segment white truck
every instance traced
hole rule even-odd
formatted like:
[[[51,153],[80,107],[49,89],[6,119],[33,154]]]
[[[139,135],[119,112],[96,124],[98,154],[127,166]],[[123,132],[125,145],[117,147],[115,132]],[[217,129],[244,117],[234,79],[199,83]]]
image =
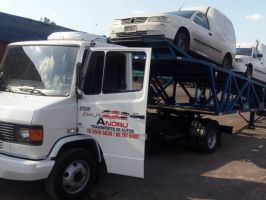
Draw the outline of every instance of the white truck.
[[[254,78],[259,80],[265,82],[266,76],[266,47],[264,44],[257,42],[250,43],[244,42],[246,43],[241,43],[237,44],[237,47],[235,60],[235,64],[233,67],[233,71],[238,72],[244,74],[249,78]]]
[[[2,61],[0,69],[1,74],[0,87],[0,178],[15,180],[31,181],[45,179],[46,188],[50,196],[56,199],[80,199],[88,190],[93,183],[99,170],[100,164],[105,164],[108,172],[118,174],[144,178],[144,166],[145,144],[148,134],[156,131],[160,133],[169,131],[169,122],[172,121],[175,127],[174,131],[178,132],[178,125],[189,127],[188,119],[182,116],[176,124],[177,119],[172,120],[174,116],[170,115],[165,119],[166,127],[160,126],[147,113],[147,107],[151,58],[151,48],[129,48],[96,41],[96,36],[77,32],[53,33],[46,41],[24,42],[10,44]],[[202,123],[194,123],[196,132],[200,132],[201,139],[197,141],[198,148],[207,153],[213,152],[218,145],[220,136],[217,123],[211,120]],[[150,120],[151,128],[145,128]],[[206,129],[202,129],[206,124]]]

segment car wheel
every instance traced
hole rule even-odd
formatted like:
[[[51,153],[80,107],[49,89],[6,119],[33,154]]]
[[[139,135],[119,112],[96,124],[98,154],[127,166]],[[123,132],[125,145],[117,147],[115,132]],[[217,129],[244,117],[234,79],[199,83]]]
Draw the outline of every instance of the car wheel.
[[[231,55],[226,54],[228,55],[225,55],[225,56],[222,63],[222,67],[226,69],[231,69],[232,67],[232,60],[230,56]]]
[[[57,199],[72,200],[81,199],[88,191],[91,186],[94,182],[96,177],[96,162],[94,156],[89,152],[85,150],[76,148],[77,149],[69,149],[64,152],[60,154],[53,169],[51,173],[45,182],[45,186],[48,193],[53,199]]]
[[[177,34],[175,41],[175,45],[182,50],[187,53],[189,49],[189,39],[186,33],[182,31],[179,31]]]
[[[247,69],[245,73],[245,77],[248,77],[246,78],[251,79],[252,78],[253,70],[251,65],[249,65],[248,64]]]

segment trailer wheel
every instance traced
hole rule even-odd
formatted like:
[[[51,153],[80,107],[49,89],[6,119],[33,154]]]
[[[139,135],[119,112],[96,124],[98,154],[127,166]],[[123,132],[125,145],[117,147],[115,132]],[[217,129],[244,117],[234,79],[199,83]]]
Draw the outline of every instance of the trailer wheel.
[[[94,182],[96,178],[96,162],[94,156],[89,152],[82,149],[76,148],[67,150],[60,155],[59,156],[53,169],[51,173],[45,182],[45,186],[48,193],[53,199],[57,199],[72,200],[81,199],[88,191]]]
[[[219,129],[218,123],[217,122],[212,120],[207,120],[209,121],[206,121],[205,129],[205,133],[204,137],[200,138],[198,138],[198,148],[199,152],[207,154],[212,153],[216,150],[216,147],[220,146],[221,142],[221,135]]]

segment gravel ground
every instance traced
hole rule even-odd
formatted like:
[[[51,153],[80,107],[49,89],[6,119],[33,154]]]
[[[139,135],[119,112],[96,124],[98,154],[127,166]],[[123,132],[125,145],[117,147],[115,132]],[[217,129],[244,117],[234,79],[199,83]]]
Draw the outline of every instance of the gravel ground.
[[[249,130],[244,127],[246,125],[240,117],[233,115],[218,119],[225,124],[234,125],[234,135],[223,134],[223,144],[214,154],[208,155],[202,155],[188,150],[182,142],[174,143],[166,143],[158,145],[148,145],[145,166],[145,179],[140,179],[116,175],[103,175],[99,178],[99,182],[85,199],[100,200],[138,200],[142,199],[149,200],[176,200],[180,199],[195,200],[211,199],[220,200],[232,199],[253,200],[259,200],[266,199],[266,119],[258,122],[256,130]],[[42,182],[17,182],[0,180],[0,200],[47,200],[49,199],[44,190]]]

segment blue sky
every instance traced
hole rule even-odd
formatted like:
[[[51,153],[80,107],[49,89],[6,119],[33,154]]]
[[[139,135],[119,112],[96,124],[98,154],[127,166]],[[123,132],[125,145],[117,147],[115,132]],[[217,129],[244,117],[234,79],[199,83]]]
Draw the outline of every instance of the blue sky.
[[[78,30],[104,35],[109,33],[113,18],[129,16],[140,15],[146,13],[158,13],[178,10],[181,6],[185,7],[198,6],[214,6],[231,19],[234,25],[236,33],[237,42],[248,41],[256,41],[258,38],[261,42],[266,43],[266,0],[200,0],[159,0],[155,1],[149,0],[47,0],[43,1],[37,0],[0,0],[0,12],[3,12],[38,20],[42,17],[48,17],[57,24]]]

